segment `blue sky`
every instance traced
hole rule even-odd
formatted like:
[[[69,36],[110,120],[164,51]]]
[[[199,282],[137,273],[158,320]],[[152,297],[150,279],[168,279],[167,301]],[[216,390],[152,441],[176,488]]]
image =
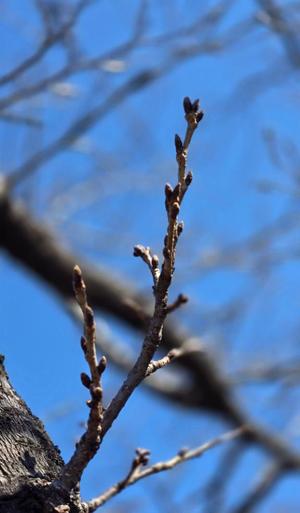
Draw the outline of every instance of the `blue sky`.
[[[195,178],[182,212],[186,228],[180,244],[172,294],[186,292],[191,302],[178,315],[181,321],[206,339],[220,364],[228,374],[250,362],[272,362],[272,358],[295,358],[300,355],[297,346],[300,277],[297,252],[291,257],[292,249],[299,246],[299,235],[295,229],[274,238],[267,250],[268,259],[259,271],[253,271],[256,253],[244,255],[242,263],[211,271],[200,264],[205,256],[221,254],[222,248],[230,248],[273,221],[286,211],[298,213],[299,161],[296,149],[299,120],[299,74],[288,62],[279,38],[253,19],[259,10],[255,1],[235,2],[220,25],[214,24],[207,31],[209,41],[224,41],[244,19],[246,23],[236,42],[218,51],[200,54],[174,65],[169,72],[113,109],[68,148],[58,154],[15,190],[14,195],[24,200],[34,215],[56,232],[65,245],[77,253],[135,283],[136,287],[151,296],[151,280],[141,263],[132,258],[132,246],[139,242],[160,251],[165,228],[162,187],[166,181],[174,182],[176,173],[173,143],[174,132],[183,133],[184,125],[181,103],[184,96],[200,97],[206,115],[194,138],[188,159]],[[71,318],[61,300],[43,284],[2,253],[0,259],[2,290],[0,298],[1,326],[1,346],[12,382],[35,413],[45,420],[46,427],[67,460],[87,414],[84,404],[87,396],[78,379],[84,365],[79,345],[80,328]],[[154,0],[145,3],[146,24],[143,44],[128,55],[119,57],[120,72],[112,73],[104,63],[97,72],[75,74],[65,80],[75,94],[66,99],[54,88],[14,106],[13,111],[42,119],[42,130],[1,122],[0,164],[4,173],[13,172],[21,163],[61,135],[69,124],[87,109],[92,110],[105,101],[111,91],[139,71],[163,65],[178,49],[202,40],[201,31],[172,39],[169,44],[150,44],[151,38],[188,25],[205,10],[197,1],[166,1],[163,5]],[[135,447],[149,447],[155,460],[170,456],[180,447],[197,445],[225,430],[227,426],[206,415],[179,409],[139,389],[110,433],[83,481],[83,496],[91,497],[122,477],[130,464]],[[217,464],[222,448],[169,474],[139,484],[105,507],[104,511],[160,511],[153,498],[160,494],[170,498],[169,509],[182,511],[181,500],[191,495],[191,512],[204,512],[198,491]],[[141,2],[94,1],[76,26],[77,51],[90,56],[105,52],[129,38]],[[285,431],[296,446],[299,439],[297,424],[297,388],[285,391],[276,386],[253,385],[235,389],[240,401],[253,415],[276,430]],[[2,72],[6,71],[32,51],[42,31],[33,1],[9,1],[1,5]],[[264,460],[259,451],[248,451],[229,487],[229,502],[237,500],[236,490],[249,486]],[[283,511],[284,504],[289,512],[300,498],[295,478],[285,480],[259,511]],[[63,64],[63,48],[52,51],[14,87],[20,87],[56,70]],[[223,325],[207,321],[218,309],[234,300],[246,302],[247,310],[239,321]],[[140,338],[112,320],[100,317],[113,334],[138,350]],[[108,366],[104,381],[107,399],[112,396],[124,376]],[[276,135],[281,155],[280,166],[271,161],[266,142],[268,132]],[[287,249],[290,256],[274,266],[270,261],[271,257]],[[91,184],[88,195],[81,202],[82,185]],[[257,184],[268,184],[270,193],[262,193]],[[1,98],[10,93],[12,85],[1,89]],[[171,501],[168,490],[170,484],[176,491]],[[213,7],[214,2],[207,2],[206,11]]]

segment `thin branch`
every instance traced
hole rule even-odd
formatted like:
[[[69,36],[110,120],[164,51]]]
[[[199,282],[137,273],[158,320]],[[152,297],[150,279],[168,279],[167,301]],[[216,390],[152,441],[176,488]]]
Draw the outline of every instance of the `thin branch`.
[[[173,312],[179,308],[179,307],[188,302],[188,297],[182,293],[178,295],[178,296],[174,302],[168,305],[167,312],[169,314]]]
[[[160,274],[159,265],[159,260],[157,255],[152,255],[152,253],[149,247],[145,247],[142,245],[135,245],[133,254],[135,257],[139,257],[145,262],[149,269],[152,275],[154,284],[154,291],[158,283],[159,278]]]
[[[125,405],[127,401],[136,388],[145,378],[149,364],[162,341],[162,329],[167,315],[168,299],[168,292],[172,279],[174,269],[176,246],[179,235],[178,225],[179,227],[178,216],[183,195],[181,193],[182,187],[179,181],[174,189],[174,191],[168,183],[165,189],[166,197],[166,207],[168,218],[168,222],[167,233],[164,240],[163,256],[164,257],[157,283],[154,287],[155,304],[153,316],[150,321],[141,351],[134,365],[120,389],[111,402],[104,414],[101,438],[103,438]],[[187,124],[186,134],[195,130],[203,115],[198,109],[198,103],[191,104],[192,108],[187,112],[186,106],[187,98],[184,102]],[[186,136],[187,146],[186,151],[192,137]]]
[[[133,464],[127,476],[116,484],[111,487],[98,497],[88,502],[88,512],[93,513],[98,508],[106,503],[106,502],[126,488],[140,480],[155,474],[172,469],[178,465],[187,461],[200,457],[209,450],[223,443],[231,441],[239,437],[246,432],[247,428],[244,426],[229,432],[228,432],[209,441],[200,446],[190,450],[184,449],[180,450],[177,454],[168,460],[156,463],[144,469],[141,469],[142,465],[145,466],[148,462],[137,465]],[[146,456],[148,457],[150,451],[146,451]]]
[[[76,299],[82,311],[84,320],[84,335],[81,339],[81,346],[90,371],[90,377],[85,373],[81,373],[81,380],[83,385],[90,391],[91,399],[87,401],[87,405],[90,409],[87,425],[87,429],[78,442],[74,453],[69,461],[64,467],[58,480],[60,485],[65,489],[70,491],[79,483],[83,472],[89,462],[95,455],[100,445],[101,435],[101,422],[103,418],[102,388],[100,379],[106,367],[106,358],[103,356],[98,363],[96,352],[96,328],[93,311],[88,305],[86,291],[86,287],[79,267],[75,265],[73,273],[73,286]]]
[[[12,112],[4,112],[0,113],[0,122],[5,122],[10,123],[27,125],[29,127],[37,129],[41,129],[43,127],[44,123],[40,119],[34,118],[30,116],[22,115]]]
[[[147,379],[142,383],[149,389],[159,395],[163,395],[166,399],[174,401],[179,404],[192,407],[194,394],[191,389],[190,382],[184,383],[181,377],[181,374],[177,366],[176,375],[174,372],[161,374],[159,373],[153,375],[156,369],[156,365],[164,359],[163,357],[161,360],[150,362],[148,369],[147,376],[151,374],[151,379]],[[110,364],[115,366],[118,371],[122,371],[128,373],[133,366],[135,361],[134,354],[131,347],[126,344],[115,339],[115,337],[108,335],[98,328],[96,331],[96,346],[99,352],[105,355]],[[183,342],[183,348],[173,349],[170,351],[174,356],[170,359],[170,363],[175,360],[182,358],[189,354],[194,353],[195,357],[202,349],[198,338],[192,338]],[[67,307],[69,312],[76,321],[81,323],[80,311],[77,309],[75,304],[68,304]],[[153,362],[155,368],[154,372],[148,373]]]
[[[89,294],[89,300],[95,309],[114,316],[132,328],[141,332],[146,332],[150,319],[150,311],[146,298],[136,292],[132,285],[119,278],[117,282],[113,279],[110,268],[96,268],[89,263],[82,261],[76,254],[66,251],[60,240],[49,231],[46,226],[32,218],[31,213],[21,204],[7,195],[4,186],[2,194],[0,189],[0,217],[1,221],[0,240],[0,246],[8,255],[37,276],[55,291],[64,302],[73,302],[73,296],[70,289],[70,283],[72,279],[72,269],[77,261],[83,271]],[[211,411],[222,416],[237,426],[247,422],[230,394],[230,390],[207,352],[203,347],[200,337],[192,337],[183,327],[167,320],[163,333],[163,344],[167,351],[175,348],[179,348],[189,340],[196,340],[202,350],[197,353],[183,355],[179,362],[180,366],[188,370],[190,381],[187,387],[182,390],[174,389],[168,394],[170,388],[166,389],[167,397],[195,408],[206,408]],[[160,388],[160,392],[164,394],[164,389]]]
[[[75,61],[69,61],[56,71],[42,78],[31,84],[25,84],[0,99],[0,110],[6,109],[11,106],[16,104],[40,93],[47,92],[56,83],[65,79],[77,73],[94,71],[99,72],[99,69],[109,60],[124,57],[127,53],[135,48],[142,34],[144,23],[142,19],[144,15],[142,11],[143,5],[142,1],[141,7],[134,25],[132,34],[127,41],[96,56],[84,59],[81,57]]]
[[[19,78],[19,76],[39,62],[44,56],[55,44],[63,39],[73,26],[84,9],[90,4],[91,0],[80,0],[74,8],[68,20],[55,32],[48,33],[34,53],[0,78],[0,87]]]
[[[181,62],[189,59],[201,53],[205,53],[211,51],[209,43],[203,43],[192,45],[188,45],[173,54],[171,51],[162,64],[139,72],[119,87],[114,90],[111,94],[104,102],[94,106],[92,109],[76,120],[66,129],[64,133],[42,150],[32,156],[20,166],[12,171],[7,177],[7,186],[11,188],[21,181],[29,176],[37,170],[42,165],[53,158],[57,154],[73,143],[77,138],[93,126],[103,117],[130,95],[135,92],[157,80],[171,71]],[[7,98],[0,101],[1,108],[7,108],[11,99]],[[216,47],[223,48],[232,41],[223,41]],[[240,29],[243,36],[246,32],[246,28]],[[230,39],[232,35],[232,28],[230,31]],[[19,100],[19,96],[15,99]]]
[[[151,361],[148,366],[146,374],[146,378],[151,375],[158,370],[168,365],[176,359],[177,359],[188,353],[193,352],[197,352],[200,350],[198,344],[197,346],[193,344],[189,345],[190,344],[185,344],[180,348],[175,348],[169,351],[167,355],[158,360]]]

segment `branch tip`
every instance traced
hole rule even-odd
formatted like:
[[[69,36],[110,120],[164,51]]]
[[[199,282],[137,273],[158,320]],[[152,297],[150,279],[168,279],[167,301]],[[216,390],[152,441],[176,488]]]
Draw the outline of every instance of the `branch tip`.
[[[145,252],[145,247],[142,245],[137,245],[135,246],[134,247],[133,252],[133,256],[138,257],[142,257]]]
[[[148,464],[150,456],[150,451],[147,449],[141,448],[137,448],[135,452],[136,452],[136,456],[134,460],[133,464],[135,467],[140,466],[140,465],[145,466]]]

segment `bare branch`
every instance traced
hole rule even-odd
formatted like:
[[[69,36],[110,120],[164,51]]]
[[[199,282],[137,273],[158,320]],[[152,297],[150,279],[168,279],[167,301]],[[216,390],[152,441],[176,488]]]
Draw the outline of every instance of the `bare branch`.
[[[73,26],[84,9],[90,4],[91,0],[79,0],[77,4],[74,8],[68,20],[55,32],[48,33],[35,52],[31,56],[27,58],[13,69],[1,77],[0,78],[0,86],[2,86],[17,79],[22,74],[30,68],[37,64],[52,47],[59,41],[63,39]]]
[[[188,298],[187,296],[183,294],[179,294],[175,301],[171,304],[168,305],[167,309],[167,313],[169,314],[178,309],[179,307],[188,302]]]
[[[152,253],[149,247],[145,247],[141,245],[135,245],[133,255],[136,257],[140,257],[146,264],[149,268],[153,278],[154,286],[154,291],[156,287],[157,286],[160,274],[159,265],[159,260],[157,256],[158,255],[152,255]]]
[[[81,339],[81,346],[90,371],[90,377],[85,373],[81,373],[81,380],[83,385],[90,391],[91,399],[87,401],[87,405],[90,409],[86,432],[82,436],[76,446],[75,451],[70,460],[64,467],[58,481],[63,488],[70,491],[79,483],[83,472],[89,462],[95,455],[100,445],[101,429],[101,423],[103,416],[102,393],[102,388],[100,380],[106,366],[106,358],[103,356],[98,363],[96,353],[96,327],[93,312],[87,303],[86,287],[79,267],[75,265],[73,273],[73,286],[76,299],[82,311],[84,319],[84,335]]]
[[[137,465],[133,464],[128,474],[125,478],[114,485],[98,497],[88,502],[89,513],[93,512],[98,508],[106,503],[110,499],[129,486],[130,486],[140,480],[155,474],[172,469],[178,465],[189,460],[201,457],[207,451],[223,443],[231,441],[239,437],[247,431],[245,426],[226,433],[211,440],[198,447],[189,450],[185,449],[180,450],[177,454],[168,460],[157,463],[143,469],[141,469],[141,465],[147,464],[147,462]],[[149,454],[149,451],[146,451],[146,458]]]
[[[145,378],[149,364],[162,341],[162,329],[167,315],[168,297],[168,292],[174,271],[175,253],[176,245],[178,238],[178,216],[180,209],[180,204],[183,197],[181,193],[182,187],[180,181],[171,192],[166,193],[166,206],[168,217],[168,222],[167,233],[164,240],[163,261],[159,277],[154,289],[155,301],[154,312],[147,331],[141,351],[134,365],[120,389],[108,407],[104,414],[103,423],[103,428],[101,436],[103,438],[135,389]],[[187,130],[185,140],[186,145],[184,150],[186,151],[191,140],[191,136],[202,117],[198,110],[198,104],[193,103],[193,110],[186,114],[187,126]],[[181,178],[185,181],[185,176]]]
[[[159,360],[155,360],[150,362],[147,369],[146,376],[147,377],[151,375],[158,370],[170,364],[174,360],[179,358],[188,353],[193,352],[197,352],[200,350],[198,345],[190,344],[186,343],[180,348],[175,348],[168,352],[168,354]]]

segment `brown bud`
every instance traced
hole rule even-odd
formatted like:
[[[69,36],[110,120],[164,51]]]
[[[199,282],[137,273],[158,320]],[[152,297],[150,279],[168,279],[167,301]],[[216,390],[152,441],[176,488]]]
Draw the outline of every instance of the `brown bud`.
[[[195,113],[197,113],[199,109],[199,99],[196,99],[192,104],[192,111]]]
[[[165,188],[165,195],[167,200],[170,200],[172,196],[173,190],[172,186],[168,183],[166,183]]]
[[[186,176],[185,179],[185,183],[187,187],[191,184],[193,177],[193,175],[191,171],[189,171]]]
[[[183,304],[188,302],[188,297],[185,295],[181,293],[178,296],[178,301]]]
[[[82,336],[81,339],[81,347],[84,353],[86,353],[87,349],[87,342],[84,336]]]
[[[177,454],[178,454],[178,456],[182,458],[183,457],[185,456],[188,451],[188,448],[184,447],[183,448],[179,450]]]
[[[183,105],[185,113],[185,114],[189,114],[192,110],[192,105],[191,101],[189,97],[185,97],[183,101]]]
[[[86,405],[90,408],[92,408],[93,404],[93,401],[90,399],[86,401]]]
[[[176,153],[178,154],[182,153],[183,149],[183,144],[181,139],[179,135],[177,134],[175,134],[175,143]]]
[[[84,386],[89,389],[91,384],[91,380],[89,376],[85,373],[81,373],[80,375],[81,381]]]
[[[204,112],[202,111],[200,111],[196,113],[196,120],[198,124],[201,120],[202,120],[204,116]]]
[[[85,321],[88,328],[92,328],[94,325],[94,313],[91,307],[87,306],[85,312]]]
[[[134,245],[133,256],[137,257],[141,257],[144,254],[145,250],[144,246],[142,245],[136,245],[135,247]]]
[[[100,376],[102,375],[106,367],[107,363],[106,357],[104,356],[102,356],[98,364],[98,371]]]

